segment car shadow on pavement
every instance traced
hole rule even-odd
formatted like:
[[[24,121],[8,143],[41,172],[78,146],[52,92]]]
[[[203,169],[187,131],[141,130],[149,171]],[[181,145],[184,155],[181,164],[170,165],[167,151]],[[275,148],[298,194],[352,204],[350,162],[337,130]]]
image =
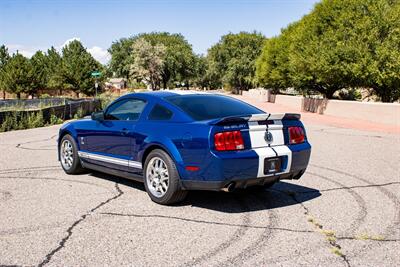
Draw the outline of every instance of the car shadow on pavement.
[[[182,202],[173,206],[191,206],[204,208],[227,213],[238,213],[261,210],[272,209],[299,204],[321,196],[320,190],[282,181],[265,190],[254,190],[250,189],[244,190],[237,190],[229,193],[212,191],[190,191],[186,199]],[[140,190],[146,192],[143,183],[98,172],[90,172],[89,175]]]
[[[299,204],[321,196],[319,190],[286,182],[278,182],[273,186],[264,190],[254,190],[250,189],[234,191],[230,193],[207,191],[194,191],[189,193],[187,199],[180,205],[190,205],[215,210],[220,212],[233,213],[237,213],[270,209],[272,209]]]

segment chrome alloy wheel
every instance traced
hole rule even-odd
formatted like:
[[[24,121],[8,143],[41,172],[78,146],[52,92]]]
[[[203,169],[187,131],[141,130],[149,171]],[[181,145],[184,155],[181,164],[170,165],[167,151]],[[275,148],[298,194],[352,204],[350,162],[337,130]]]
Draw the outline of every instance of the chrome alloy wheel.
[[[64,140],[61,145],[60,153],[61,159],[61,163],[64,168],[68,170],[72,167],[74,159],[73,158],[73,147],[71,141],[67,140]]]
[[[148,188],[152,195],[159,197],[163,197],[168,190],[169,182],[169,176],[168,169],[166,163],[162,159],[158,157],[153,157],[150,161],[147,166],[146,173],[146,180]]]

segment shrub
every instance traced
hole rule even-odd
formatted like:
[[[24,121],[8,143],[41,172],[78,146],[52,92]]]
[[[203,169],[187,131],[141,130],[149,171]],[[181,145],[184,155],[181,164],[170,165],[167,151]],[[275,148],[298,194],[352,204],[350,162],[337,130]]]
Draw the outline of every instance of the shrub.
[[[42,111],[38,111],[40,112],[33,112],[30,114],[24,115],[23,113],[19,112],[14,112],[8,115],[5,119],[1,125],[0,130],[2,132],[14,130],[18,130],[34,128],[41,127],[45,126],[45,124]]]
[[[74,117],[74,119],[79,119],[84,117],[86,113],[85,112],[82,108],[79,108],[75,114]]]
[[[13,113],[6,117],[2,124],[1,123],[0,131],[3,132],[4,132],[16,129],[18,126],[17,117],[17,113],[13,112]]]
[[[55,114],[51,114],[49,124],[47,125],[54,125],[63,123],[63,120],[62,119],[57,117]]]
[[[51,98],[51,96],[49,94],[46,93],[42,94],[38,97],[42,99],[47,98]]]
[[[99,95],[99,98],[101,102],[101,109],[105,109],[109,103],[110,103],[114,100],[117,99],[115,98],[117,97],[112,94],[108,92],[106,92]]]
[[[361,100],[361,94],[359,90],[352,88],[348,89],[343,89],[338,92],[338,95],[339,99],[344,100]]]
[[[43,127],[45,124],[42,111],[38,112],[34,112],[27,116],[26,123],[25,121],[22,117],[21,120],[21,122],[26,124],[24,128],[21,127],[20,129],[27,129],[32,128]]]

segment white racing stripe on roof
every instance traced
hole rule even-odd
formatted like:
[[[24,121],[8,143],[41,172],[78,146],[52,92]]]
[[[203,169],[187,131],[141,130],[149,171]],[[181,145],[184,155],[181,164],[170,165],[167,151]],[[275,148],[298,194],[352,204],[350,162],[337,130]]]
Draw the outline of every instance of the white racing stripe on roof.
[[[203,94],[210,94],[210,93],[202,91],[186,90],[160,90],[163,91],[173,93],[180,95],[186,95]]]

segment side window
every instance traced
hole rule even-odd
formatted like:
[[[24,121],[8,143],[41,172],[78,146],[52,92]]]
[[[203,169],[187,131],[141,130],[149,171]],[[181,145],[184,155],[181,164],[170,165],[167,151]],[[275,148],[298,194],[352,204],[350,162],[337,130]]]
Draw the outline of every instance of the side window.
[[[158,104],[156,104],[151,111],[148,117],[149,120],[168,120],[172,117],[173,113],[168,109]]]
[[[105,120],[127,120],[134,121],[139,119],[139,117],[145,106],[146,102],[142,100],[138,99],[128,99],[126,100],[118,101],[108,108],[105,115]]]

